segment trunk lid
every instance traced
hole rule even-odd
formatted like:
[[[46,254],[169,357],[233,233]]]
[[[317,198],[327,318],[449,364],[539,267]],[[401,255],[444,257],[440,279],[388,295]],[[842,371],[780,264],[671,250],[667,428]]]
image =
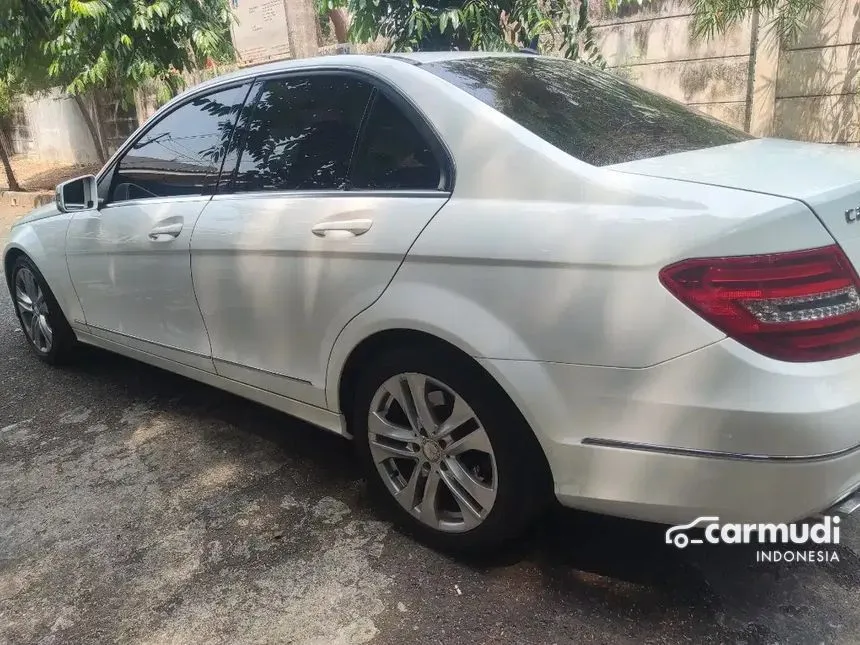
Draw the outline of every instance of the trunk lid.
[[[860,150],[843,146],[800,142],[776,139],[757,139],[738,143],[607,166],[615,171],[733,188],[795,199],[806,204],[840,245],[856,268],[860,269]]]

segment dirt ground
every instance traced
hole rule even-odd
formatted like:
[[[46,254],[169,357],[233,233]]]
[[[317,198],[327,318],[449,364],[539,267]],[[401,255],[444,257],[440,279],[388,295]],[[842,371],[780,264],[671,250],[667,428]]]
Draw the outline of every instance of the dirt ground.
[[[63,164],[51,161],[47,161],[23,155],[16,155],[10,160],[17,179],[22,188],[29,191],[44,190],[52,190],[58,183],[74,177],[86,174],[95,174],[101,166],[100,164]],[[0,171],[0,191],[8,190],[5,173]]]
[[[7,237],[8,237],[11,225],[19,218],[26,214],[31,209],[28,207],[12,207],[4,204],[0,204],[0,248],[4,244]]]

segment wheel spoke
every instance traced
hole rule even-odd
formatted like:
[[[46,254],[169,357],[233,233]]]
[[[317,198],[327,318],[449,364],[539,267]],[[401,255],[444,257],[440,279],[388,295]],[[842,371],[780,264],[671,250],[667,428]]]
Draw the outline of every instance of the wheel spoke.
[[[387,420],[379,412],[373,412],[368,419],[368,440],[375,463],[379,463],[391,458],[397,458],[418,459],[418,454],[414,451],[409,449],[409,444],[418,440],[411,430],[394,425]]]
[[[34,313],[30,319],[29,324],[29,335],[33,342],[38,345],[39,323],[39,314]]]
[[[37,291],[35,299],[33,301],[33,307],[38,310],[43,303],[45,299],[44,294],[41,289],[36,286]]]
[[[406,485],[399,492],[395,494],[395,497],[402,506],[411,512],[414,511],[417,502],[416,495],[418,483],[421,477],[421,464],[417,463],[413,469],[409,479]]]
[[[45,341],[46,349],[50,349],[52,342],[53,334],[47,319],[44,315],[38,316],[39,322],[39,330]]]
[[[436,433],[437,437],[441,438],[450,434],[465,423],[474,417],[474,413],[461,397],[455,396],[453,407],[450,416],[440,424]]]
[[[461,508],[465,520],[467,511],[480,521],[492,505],[496,495],[492,488],[476,480],[460,463],[456,458],[448,457],[444,462],[447,467],[442,473],[442,478],[454,496]]]
[[[18,304],[19,310],[26,313],[30,313],[34,311],[34,304],[30,298],[19,285],[16,289],[16,300]]]
[[[35,301],[37,293],[37,286],[33,275],[30,271],[25,269],[21,271],[22,277],[24,282],[24,286],[25,290],[31,301]]]
[[[402,442],[411,442],[416,440],[417,436],[411,429],[396,425],[384,418],[380,412],[373,412],[369,415],[368,422],[368,429],[369,433],[384,437],[390,440]]]
[[[378,463],[386,460],[392,458],[418,459],[418,454],[410,450],[406,447],[402,447],[383,442],[376,440],[370,440],[370,445],[374,460]]]
[[[425,376],[418,374],[407,374],[406,379],[409,394],[413,407],[415,417],[419,425],[427,434],[431,435],[435,433],[437,429],[437,425],[433,417],[427,404],[426,393],[426,389],[427,380]]]
[[[413,407],[410,402],[410,398],[407,385],[403,376],[399,376],[390,380],[383,385],[383,388],[398,404],[407,418],[413,432],[417,435],[419,431],[419,426],[416,419]]]
[[[436,504],[436,500],[440,478],[440,474],[438,466],[432,466],[425,483],[423,491],[421,504],[419,508],[420,519],[427,524],[435,528],[439,526],[439,519]]]
[[[482,427],[478,427],[448,446],[446,453],[452,456],[461,454],[469,450],[474,450],[489,454],[492,453],[492,447],[488,436]]]

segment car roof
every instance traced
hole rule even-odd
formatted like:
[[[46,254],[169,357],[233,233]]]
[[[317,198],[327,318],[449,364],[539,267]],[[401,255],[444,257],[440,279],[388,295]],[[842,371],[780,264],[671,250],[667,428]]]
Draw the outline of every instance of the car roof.
[[[196,85],[192,89],[196,92],[205,88],[232,80],[239,80],[263,74],[269,74],[305,68],[334,67],[334,68],[351,67],[379,68],[385,66],[386,62],[397,61],[415,66],[453,60],[499,57],[535,57],[533,53],[468,51],[441,51],[437,52],[415,52],[372,54],[347,54],[327,55],[296,59],[287,59],[244,67],[238,70],[220,75]]]

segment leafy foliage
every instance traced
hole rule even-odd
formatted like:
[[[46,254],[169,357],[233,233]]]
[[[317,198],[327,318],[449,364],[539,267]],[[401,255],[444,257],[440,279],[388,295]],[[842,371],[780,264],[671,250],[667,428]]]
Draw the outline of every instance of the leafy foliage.
[[[352,16],[350,36],[354,42],[369,42],[381,37],[389,41],[389,50],[396,51],[455,49],[508,50],[540,44],[545,47],[559,49],[564,56],[602,65],[602,58],[599,53],[588,16],[589,0],[470,0],[459,2],[448,0],[315,0],[321,17],[336,9],[347,8]],[[723,33],[755,12],[772,16],[771,26],[785,42],[794,41],[810,16],[820,9],[821,0],[692,0],[694,13],[694,38],[710,38]],[[626,6],[643,6],[654,0],[600,0],[612,12]]]
[[[694,36],[700,38],[711,38],[717,34],[721,34],[753,13],[771,14],[770,28],[776,31],[780,39],[787,44],[795,41],[811,15],[821,9],[820,0],[693,0],[694,17]]]
[[[468,0],[461,2],[446,0],[348,0],[347,5],[352,15],[350,34],[353,41],[366,42],[382,37],[389,41],[391,51],[408,51],[450,49],[473,50],[516,50],[521,48],[542,46],[559,49],[565,57],[597,63],[602,62],[588,18],[588,0],[573,2],[566,0]],[[337,0],[318,0],[318,5],[344,5]]]
[[[119,88],[129,93],[148,79],[159,79],[174,85],[179,72],[204,66],[208,60],[222,61],[232,59],[233,53],[229,30],[232,17],[227,0],[0,0],[0,76],[13,72],[24,78],[34,86],[62,85],[71,95],[105,87]]]

